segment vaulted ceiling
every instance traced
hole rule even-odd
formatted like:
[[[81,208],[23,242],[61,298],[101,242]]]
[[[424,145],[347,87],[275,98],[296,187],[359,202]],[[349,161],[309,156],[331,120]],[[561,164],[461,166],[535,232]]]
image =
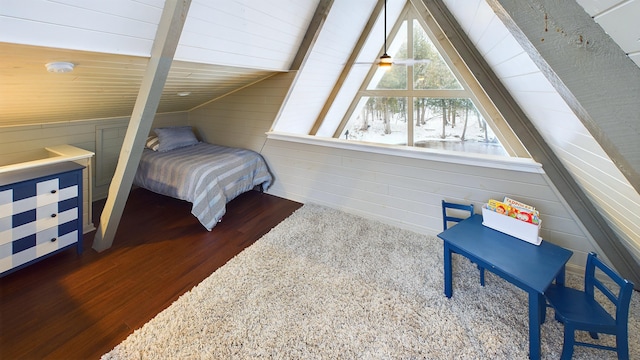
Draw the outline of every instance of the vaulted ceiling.
[[[1,0],[0,5],[0,125],[30,124],[125,116],[131,115],[149,56],[164,4],[164,0],[90,2],[69,0],[51,1],[42,0],[12,1]],[[267,2],[243,1],[238,2],[194,1],[191,6],[158,111],[162,113],[189,110],[279,72],[288,71],[317,6],[317,1],[294,1],[280,0]],[[72,73],[48,73],[44,64],[57,61],[71,62],[76,66]]]
[[[0,47],[0,77],[2,81],[0,88],[1,104],[0,125],[33,124],[70,121],[74,120],[130,116],[149,60],[145,57],[63,49],[4,43]],[[270,76],[274,71],[231,66],[190,62],[175,60],[171,68],[158,109],[158,113],[165,113],[190,110],[223,95]],[[73,73],[48,73],[44,64],[58,61],[70,62],[76,65]]]
[[[91,2],[71,0],[47,1],[43,0],[3,1],[0,7],[0,126],[126,116],[131,114],[164,4],[163,0]],[[265,2],[247,1],[225,2],[193,0],[158,111],[162,113],[189,110],[276,73],[288,70],[319,2],[315,0],[304,1],[284,0]],[[640,0],[577,0],[584,8],[622,48],[636,64],[640,65],[640,27],[636,26],[637,16],[640,12]],[[68,60],[76,65],[75,70],[67,74],[54,74],[46,72],[45,63]],[[363,23],[355,21],[341,28],[356,33],[362,30]],[[360,1],[364,13],[370,13],[372,1]]]

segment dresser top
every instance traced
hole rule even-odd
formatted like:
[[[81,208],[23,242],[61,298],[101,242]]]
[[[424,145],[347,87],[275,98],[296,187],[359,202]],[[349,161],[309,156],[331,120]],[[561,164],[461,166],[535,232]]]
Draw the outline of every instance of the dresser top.
[[[74,162],[63,162],[17,170],[0,173],[0,186],[26,181],[36,178],[62,173],[83,169],[83,166]]]

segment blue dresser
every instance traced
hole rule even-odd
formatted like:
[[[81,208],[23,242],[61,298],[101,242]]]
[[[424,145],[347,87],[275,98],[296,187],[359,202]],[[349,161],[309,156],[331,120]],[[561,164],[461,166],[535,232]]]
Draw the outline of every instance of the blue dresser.
[[[78,254],[82,253],[82,171],[85,167],[70,161],[14,171],[0,174],[0,277],[72,246],[76,247]]]

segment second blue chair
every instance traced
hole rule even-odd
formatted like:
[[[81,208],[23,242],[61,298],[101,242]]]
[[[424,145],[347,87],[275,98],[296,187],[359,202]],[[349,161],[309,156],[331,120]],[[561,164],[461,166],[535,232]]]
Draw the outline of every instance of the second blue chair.
[[[561,359],[567,360],[572,358],[573,350],[575,345],[607,350],[617,351],[618,359],[629,359],[628,340],[628,317],[630,302],[633,290],[633,283],[623,278],[598,258],[595,253],[589,253],[585,270],[584,291],[561,286],[552,285],[545,293],[549,305],[555,309],[555,319],[564,324],[564,340]],[[616,335],[616,347],[576,341],[574,337],[576,330],[583,330],[588,332],[593,339],[598,339],[598,333]],[[611,302],[616,310],[611,314],[600,304],[594,296],[594,289],[599,290]],[[596,276],[596,269],[598,269],[601,277],[606,283]]]
[[[466,205],[462,204],[453,203],[442,200],[442,210],[443,226],[443,230],[447,230],[449,226],[449,222],[459,222],[474,214],[474,208],[473,204]],[[485,284],[484,268],[479,265],[478,264],[478,268],[480,272],[480,282],[483,287]],[[462,212],[465,216],[468,211],[468,215],[464,217],[456,216],[452,215],[453,211]],[[453,210],[450,214],[449,210]]]

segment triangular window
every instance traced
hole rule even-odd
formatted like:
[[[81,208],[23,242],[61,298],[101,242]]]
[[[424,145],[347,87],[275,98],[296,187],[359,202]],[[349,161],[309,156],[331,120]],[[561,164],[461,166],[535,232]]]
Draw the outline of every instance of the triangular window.
[[[334,136],[345,140],[394,145],[400,145],[498,155],[509,155],[490,126],[498,119],[485,120],[488,116],[485,108],[476,104],[478,100],[459,71],[434,42],[425,27],[426,23],[419,18],[412,6],[406,6],[390,34],[387,52],[393,59],[393,65],[387,69],[380,67],[374,62],[360,89],[344,117]]]

